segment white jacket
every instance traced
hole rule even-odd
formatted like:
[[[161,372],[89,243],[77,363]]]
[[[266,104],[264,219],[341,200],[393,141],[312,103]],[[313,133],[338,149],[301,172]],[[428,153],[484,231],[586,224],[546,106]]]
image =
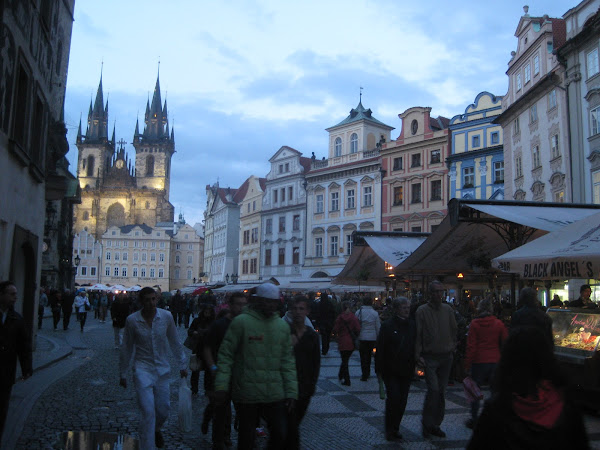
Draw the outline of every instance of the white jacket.
[[[74,306],[76,309],[76,311],[82,313],[82,312],[86,312],[85,305],[87,304],[89,308],[90,304],[88,298],[84,296],[77,295],[74,300]]]
[[[362,306],[355,314],[359,321],[361,329],[359,337],[359,340],[370,341],[376,341],[380,328],[380,321],[379,314],[374,310],[372,306]]]

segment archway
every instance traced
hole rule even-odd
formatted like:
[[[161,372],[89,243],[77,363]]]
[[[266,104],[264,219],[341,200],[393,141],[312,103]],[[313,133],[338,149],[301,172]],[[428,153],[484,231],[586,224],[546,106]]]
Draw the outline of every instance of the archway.
[[[119,203],[114,203],[108,208],[107,213],[107,227],[115,226],[119,227],[125,225],[125,210],[123,206]]]

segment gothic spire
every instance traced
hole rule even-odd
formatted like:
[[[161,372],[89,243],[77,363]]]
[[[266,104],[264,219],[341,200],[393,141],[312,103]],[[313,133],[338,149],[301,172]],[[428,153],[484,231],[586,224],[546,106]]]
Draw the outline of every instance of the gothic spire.
[[[86,141],[91,141],[108,140],[108,101],[104,107],[102,79],[102,75],[101,75],[93,108],[90,101],[90,109],[88,115],[88,125],[86,133]]]
[[[158,74],[151,104],[147,102],[145,121],[145,129],[142,138],[155,141],[159,140],[168,139],[168,132],[166,132],[167,120],[167,105],[165,101],[163,110],[161,98],[159,76]]]
[[[79,127],[78,125],[78,131],[77,135],[76,142],[79,143],[82,141],[82,119],[80,115]]]

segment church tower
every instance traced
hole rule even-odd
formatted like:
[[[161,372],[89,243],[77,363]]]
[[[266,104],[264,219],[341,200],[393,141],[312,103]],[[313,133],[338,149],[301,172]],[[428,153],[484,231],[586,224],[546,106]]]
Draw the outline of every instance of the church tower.
[[[115,151],[114,134],[112,140],[108,140],[108,101],[104,105],[103,94],[102,77],[101,75],[96,97],[94,103],[90,102],[85,135],[82,132],[82,125],[80,120],[76,141],[79,152],[78,157],[77,173],[81,188],[97,188],[101,187],[104,174],[110,165],[110,159]]]
[[[139,132],[139,120],[136,124],[133,143],[136,153],[136,159],[135,163],[137,187],[164,191],[164,197],[168,201],[170,193],[170,180],[171,158],[175,151],[174,140],[174,131],[169,129],[166,98],[163,107],[161,99],[159,76],[157,76],[156,84],[151,104],[147,102],[145,114],[145,124],[143,132]]]

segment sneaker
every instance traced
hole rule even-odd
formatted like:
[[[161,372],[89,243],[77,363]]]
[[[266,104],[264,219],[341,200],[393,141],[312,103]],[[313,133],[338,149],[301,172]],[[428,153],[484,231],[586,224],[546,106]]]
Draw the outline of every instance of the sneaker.
[[[446,437],[446,433],[438,427],[437,427],[430,430],[428,431],[434,436],[444,438]]]
[[[265,432],[263,427],[257,427],[256,430],[256,436],[259,437],[266,437],[266,432]]]
[[[162,435],[161,431],[156,431],[155,434],[155,446],[158,448],[164,448],[164,439]]]

